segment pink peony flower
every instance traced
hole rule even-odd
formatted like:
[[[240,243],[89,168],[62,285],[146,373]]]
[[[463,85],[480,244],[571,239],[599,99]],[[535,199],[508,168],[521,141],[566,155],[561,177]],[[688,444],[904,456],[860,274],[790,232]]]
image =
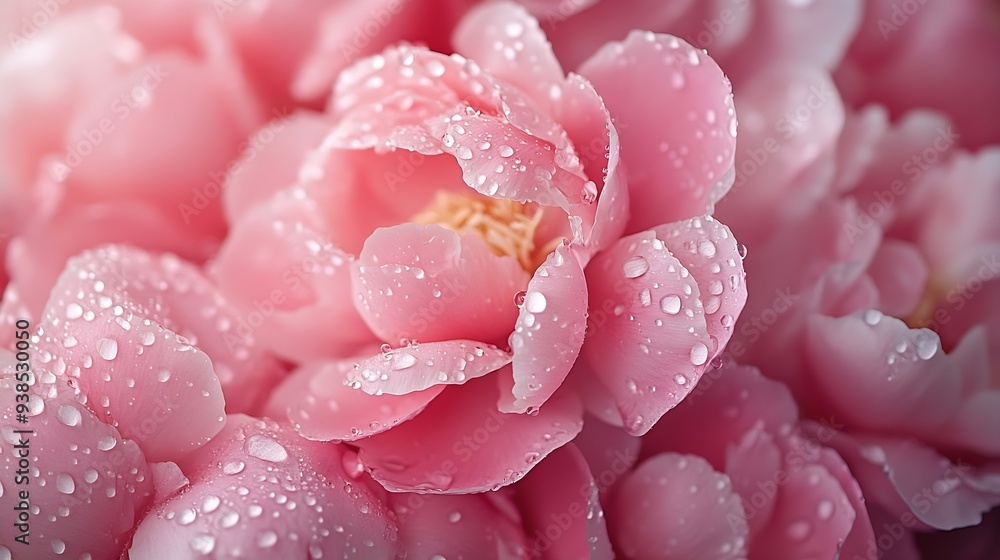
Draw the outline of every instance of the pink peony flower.
[[[0,387],[0,512],[0,559],[319,558],[597,558],[893,559],[990,557],[1000,501],[1000,234],[995,217],[1000,187],[996,94],[1000,35],[992,3],[899,1],[395,0],[378,1],[9,0],[0,9]]]
[[[455,31],[455,43],[471,60],[407,46],[391,48],[346,70],[338,83],[327,116],[299,114],[273,156],[246,162],[255,169],[229,185],[227,203],[234,226],[212,269],[222,288],[255,316],[257,325],[245,325],[272,351],[305,364],[273,396],[268,413],[290,420],[302,434],[314,439],[352,441],[375,478],[391,489],[459,492],[480,491],[511,483],[580,430],[582,407],[573,383],[607,387],[619,423],[640,434],[684,397],[725,344],[745,294],[737,245],[728,229],[704,214],[727,189],[727,163],[735,133],[726,80],[710,60],[674,38],[639,34],[597,53],[576,75],[565,76],[533,18],[511,4],[493,4],[471,11]],[[649,89],[649,99],[636,104],[630,80]],[[686,127],[659,127],[689,113],[699,117]],[[674,99],[668,111],[653,112],[660,94]],[[348,362],[329,359],[352,351],[361,354]],[[475,426],[487,426],[489,441],[479,441]],[[663,78],[649,83],[644,76],[657,67]],[[381,353],[363,349],[384,342]]]

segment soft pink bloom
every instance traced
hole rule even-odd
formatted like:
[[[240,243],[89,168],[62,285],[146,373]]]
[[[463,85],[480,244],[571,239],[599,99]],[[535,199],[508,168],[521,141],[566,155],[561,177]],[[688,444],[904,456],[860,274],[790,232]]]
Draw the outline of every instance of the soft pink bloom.
[[[639,465],[615,484],[608,501],[609,527],[616,549],[623,558],[812,558],[863,557],[874,537],[859,487],[838,454],[824,445],[834,433],[829,426],[819,426],[814,435],[803,433],[795,403],[786,387],[745,366],[725,366],[703,377],[698,389],[657,424],[643,439]]]
[[[300,113],[276,141],[278,151],[247,162],[249,172],[233,180],[226,194],[233,229],[212,269],[223,290],[258,318],[254,334],[274,352],[304,364],[273,396],[269,413],[290,419],[306,437],[352,441],[375,478],[391,489],[459,492],[480,491],[510,483],[581,430],[582,408],[577,386],[606,387],[616,411],[584,395],[587,406],[640,434],[680,401],[723,348],[742,305],[745,292],[739,248],[728,228],[705,215],[728,188],[735,129],[726,80],[712,61],[675,38],[638,33],[595,54],[577,74],[565,75],[533,18],[514,5],[498,3],[472,10],[455,31],[454,42],[468,58],[403,45],[360,62],[342,73],[326,116]],[[490,441],[472,443],[454,464],[455,449],[481,425],[490,426]],[[364,349],[387,341],[381,353]]]

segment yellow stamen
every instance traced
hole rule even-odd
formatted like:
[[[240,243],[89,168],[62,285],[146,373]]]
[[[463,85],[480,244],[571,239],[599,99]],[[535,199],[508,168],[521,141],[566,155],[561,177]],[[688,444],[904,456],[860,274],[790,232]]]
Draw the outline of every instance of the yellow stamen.
[[[527,205],[506,199],[487,199],[439,191],[434,201],[427,209],[413,217],[410,221],[423,225],[436,224],[462,235],[469,233],[476,233],[496,255],[514,257],[528,272],[533,272],[554,246],[550,243],[544,248],[546,252],[536,251],[534,236],[544,214],[541,208],[528,209]]]

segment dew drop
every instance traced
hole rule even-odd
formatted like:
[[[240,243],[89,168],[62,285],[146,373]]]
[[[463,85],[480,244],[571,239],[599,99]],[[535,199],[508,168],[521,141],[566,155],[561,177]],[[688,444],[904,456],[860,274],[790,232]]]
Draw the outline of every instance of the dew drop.
[[[215,546],[215,539],[213,536],[205,534],[200,534],[192,538],[189,545],[192,550],[198,553],[206,555],[212,552]]]
[[[532,291],[526,293],[524,300],[524,309],[531,313],[542,313],[546,308],[547,302],[545,296],[539,292]]]
[[[99,355],[106,360],[114,360],[118,353],[118,343],[114,339],[106,338],[102,338],[97,341],[97,350]]]
[[[71,427],[79,425],[81,421],[81,414],[78,409],[70,405],[61,405],[57,411],[57,415],[61,423]]]
[[[631,279],[637,278],[645,274],[649,270],[649,265],[645,258],[637,255],[626,260],[622,265],[621,269],[624,276]]]
[[[672,315],[676,314],[680,311],[681,305],[681,300],[679,296],[673,294],[662,297],[660,301],[660,307],[662,312]]]
[[[702,365],[707,361],[708,355],[708,349],[706,345],[699,342],[692,347],[690,354],[691,363],[696,366]]]
[[[272,438],[258,434],[254,434],[247,441],[246,450],[249,455],[268,462],[277,463],[285,461],[288,457],[287,450],[280,444]]]
[[[69,474],[63,473],[56,476],[56,488],[61,493],[69,495],[75,491],[75,481]]]

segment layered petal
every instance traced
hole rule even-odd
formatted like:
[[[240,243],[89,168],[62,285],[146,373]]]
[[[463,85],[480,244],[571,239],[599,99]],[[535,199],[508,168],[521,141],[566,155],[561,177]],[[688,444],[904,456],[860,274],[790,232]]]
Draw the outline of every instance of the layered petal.
[[[118,558],[128,540],[135,524],[152,502],[154,490],[151,473],[143,453],[133,440],[122,437],[118,430],[100,420],[88,409],[75,401],[72,390],[60,382],[41,390],[31,389],[26,422],[17,421],[15,397],[25,393],[17,390],[14,375],[4,369],[0,376],[0,456],[0,506],[12,513],[11,522],[0,525],[0,557],[16,558],[26,549],[43,557],[64,554],[68,557]],[[30,549],[14,539],[22,533],[13,521],[21,501],[27,503],[26,536]],[[18,457],[25,451],[32,468],[19,466]],[[40,377],[52,377],[51,373],[36,367],[33,373]]]
[[[549,453],[571,440],[582,428],[582,407],[574,394],[564,391],[551,398],[535,416],[501,413],[496,408],[498,389],[492,379],[481,379],[447,389],[416,417],[387,432],[356,442],[361,460],[374,478],[391,491],[411,491],[423,493],[467,493],[499,488],[518,480]],[[510,374],[501,370],[497,375]]]
[[[624,42],[608,44],[581,66],[580,73],[592,82],[614,116],[620,136],[629,188],[630,220],[627,231],[633,233],[661,224],[706,214],[733,184],[733,163],[736,141],[736,120],[730,84],[714,61],[690,45],[674,37],[634,31]]]
[[[729,228],[708,216],[653,228],[656,236],[693,276],[699,287],[708,331],[713,344],[710,350],[710,360],[721,354],[733,333],[733,327],[747,300],[747,290],[743,266],[744,248],[738,245]]]
[[[581,452],[571,443],[556,450],[514,487],[519,505],[528,534],[532,536],[531,545],[532,556],[550,558],[588,558],[596,560],[609,560],[614,558],[601,504],[598,498],[598,486]]]
[[[389,518],[387,508],[362,481],[353,481],[344,471],[341,447],[303,440],[290,430],[272,422],[237,415],[229,417],[225,429],[208,445],[180,464],[191,480],[191,485],[165,503],[158,504],[138,526],[128,553],[133,560],[161,558],[233,558],[264,554],[285,558],[318,558],[349,553],[357,557],[393,559],[398,551],[396,526]]]
[[[666,411],[674,407],[689,393],[708,364],[714,348],[706,323],[700,288],[695,278],[651,231],[623,238],[613,247],[595,257],[587,269],[590,313],[587,336],[581,356],[591,372],[613,396],[628,432],[637,435],[644,434]]]
[[[321,441],[341,440],[349,441],[369,436],[392,428],[416,415],[433,399],[443,391],[445,385],[435,385],[421,391],[410,392],[404,395],[370,395],[349,385],[348,376],[355,371],[351,360],[308,363],[298,369],[271,394],[265,413],[273,419],[290,421],[297,432],[307,439]]]
[[[513,403],[503,396],[499,405],[504,412],[522,412],[539,407],[558,390],[580,353],[586,329],[588,292],[584,272],[573,252],[565,245],[560,245],[537,270],[528,285],[510,341],[513,357]]]
[[[517,317],[517,307],[512,303],[514,294],[528,284],[528,276],[515,259],[494,255],[478,235],[459,236],[450,230],[434,225],[405,224],[377,230],[370,236],[351,270],[357,309],[371,329],[383,340],[397,341],[403,338],[431,341],[467,339],[499,344],[504,342]]]
[[[81,402],[86,404],[100,419],[118,428],[123,436],[137,441],[149,461],[175,460],[204,444],[223,427],[225,402],[220,380],[209,356],[177,331],[185,332],[209,349],[218,349],[226,345],[218,331],[204,328],[203,311],[219,312],[221,307],[192,268],[171,256],[157,257],[135,250],[110,245],[72,259],[56,284],[37,332],[35,360],[78,389]],[[226,355],[219,355],[219,372],[227,361]]]
[[[726,475],[715,471],[704,459],[694,456],[666,453],[646,460],[624,480],[610,508],[610,527],[618,549],[624,558],[732,559],[747,558],[747,532],[743,505]]]
[[[371,395],[401,395],[424,390],[437,385],[458,384],[480,377],[497,370],[511,362],[511,355],[493,346],[469,341],[452,341],[411,344],[395,349],[384,347],[381,353],[360,361],[347,376],[348,384]]]
[[[784,431],[798,421],[798,412],[796,403],[787,387],[765,377],[755,368],[749,366],[725,365],[721,368],[711,370],[702,377],[694,391],[677,407],[659,421],[642,441],[642,457],[648,457],[667,451],[702,456],[717,470],[725,470],[727,448],[740,442],[746,433],[757,426],[775,434]]]
[[[510,514],[513,504],[498,508],[495,502],[506,499],[502,496],[478,495],[442,495],[390,494],[388,502],[398,521],[400,542],[409,557],[424,558],[474,558],[486,560],[510,560],[523,558],[526,550],[525,535],[519,518]]]

